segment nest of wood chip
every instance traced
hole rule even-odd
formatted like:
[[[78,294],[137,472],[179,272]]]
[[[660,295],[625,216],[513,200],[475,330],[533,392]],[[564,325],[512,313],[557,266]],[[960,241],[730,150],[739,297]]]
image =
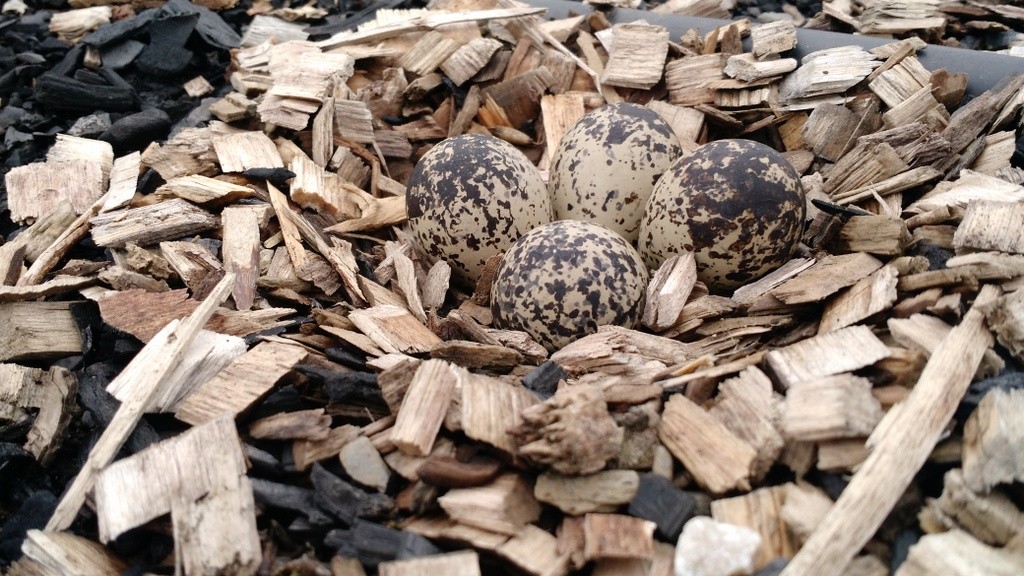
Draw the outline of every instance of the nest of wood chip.
[[[0,421],[44,467],[52,462],[80,410],[76,385],[102,377],[88,365],[98,357],[121,362],[105,389],[120,402],[44,530],[31,530],[9,574],[120,573],[131,563],[186,573],[479,574],[484,571],[558,576],[587,568],[594,574],[673,574],[693,574],[719,550],[747,573],[823,574],[878,574],[895,561],[901,575],[949,573],[962,561],[994,575],[1024,573],[1019,483],[1024,477],[1024,394],[1016,364],[1024,360],[1024,172],[1009,165],[1024,96],[1024,76],[1012,77],[963,105],[965,77],[925,69],[914,55],[922,44],[906,39],[871,51],[841,46],[796,61],[785,56],[797,40],[791,22],[752,27],[745,21],[679,38],[645,22],[611,26],[601,13],[546,22],[536,9],[512,5],[473,11],[475,2],[459,2],[462,12],[379,12],[375,24],[319,42],[266,40],[233,51],[232,93],[210,107],[217,120],[117,159],[107,143],[61,135],[44,162],[13,169],[6,181],[12,218],[32,225],[0,249]],[[664,117],[687,150],[712,139],[743,137],[771,144],[798,169],[811,201],[800,257],[728,297],[708,293],[686,266],[667,265],[653,274],[643,329],[608,327],[550,354],[525,334],[491,329],[486,284],[472,293],[451,284],[404,232],[404,184],[418,157],[443,138],[465,133],[491,133],[520,147],[543,171],[562,134],[588,109],[624,100],[648,105]],[[124,551],[125,536],[174,538],[148,565]],[[152,420],[171,433],[140,442],[131,431]],[[141,349],[103,349],[125,333],[145,344]],[[91,245],[104,249],[106,260],[69,258]],[[150,170],[164,182],[148,192],[139,179]]]

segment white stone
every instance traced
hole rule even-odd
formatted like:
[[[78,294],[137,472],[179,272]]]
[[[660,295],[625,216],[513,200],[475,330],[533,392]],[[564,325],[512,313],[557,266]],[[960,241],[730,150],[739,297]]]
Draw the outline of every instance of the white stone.
[[[750,528],[719,522],[705,516],[699,516],[688,521],[684,527],[677,544],[675,554],[675,576],[733,576],[750,574],[753,570],[755,555],[761,543],[761,535]]]

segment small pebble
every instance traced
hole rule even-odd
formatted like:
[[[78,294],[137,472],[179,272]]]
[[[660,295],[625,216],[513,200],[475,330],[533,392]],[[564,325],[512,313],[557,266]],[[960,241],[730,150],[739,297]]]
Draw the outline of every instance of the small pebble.
[[[731,576],[741,574],[749,574],[753,571],[755,554],[761,543],[761,536],[750,528],[718,522],[708,517],[692,518],[685,526],[676,546],[675,557],[675,576]]]
[[[112,122],[109,114],[104,112],[81,117],[68,129],[67,134],[78,137],[91,138],[98,136],[111,128]]]

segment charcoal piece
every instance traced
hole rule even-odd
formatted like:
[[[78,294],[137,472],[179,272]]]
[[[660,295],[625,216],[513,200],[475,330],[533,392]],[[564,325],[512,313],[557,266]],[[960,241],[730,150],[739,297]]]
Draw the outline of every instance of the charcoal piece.
[[[123,558],[129,559],[133,569],[137,570],[140,575],[149,573],[158,567],[160,563],[174,552],[174,541],[172,535],[147,529],[143,527],[130,530],[120,535],[108,545],[113,552]],[[125,573],[132,573],[131,569]]]
[[[1015,149],[1011,159],[1011,165],[1018,168],[1024,168],[1024,133],[1020,134],[1015,141]]]
[[[675,486],[671,481],[657,474],[649,473],[641,476],[637,493],[628,506],[628,513],[632,516],[655,522],[657,534],[666,542],[675,543],[678,539],[684,525],[694,514],[696,502],[693,497]]]
[[[196,27],[199,17],[195,14],[186,14],[157,19],[149,29],[150,37],[150,42],[135,61],[136,68],[147,74],[160,77],[167,77],[174,76],[183,72],[190,62],[193,56],[192,52],[185,48],[185,44]]]
[[[35,46],[35,51],[47,57],[47,59],[52,61],[58,57],[62,57],[69,49],[67,45],[62,42],[55,36],[49,35],[41,42]]]
[[[522,381],[523,385],[532,391],[544,401],[552,397],[556,391],[558,382],[566,377],[564,370],[555,362],[548,360],[535,368],[523,377]]]
[[[142,348],[142,344],[138,339],[107,324],[103,321],[97,303],[90,301],[72,303],[69,307],[69,311],[79,331],[83,344],[83,350],[84,362],[88,364],[102,360],[111,360],[127,362]]]
[[[287,188],[289,180],[293,179],[297,174],[284,168],[252,168],[241,173],[247,179],[259,182],[268,181],[276,187],[281,188]]]
[[[158,13],[158,9],[149,9],[139,13],[134,17],[103,24],[84,38],[82,44],[100,48],[104,48],[130,38],[140,31],[149,26]]]
[[[335,519],[320,509],[314,502],[314,491],[310,489],[271,481],[260,478],[250,478],[255,501],[264,507],[299,514],[312,526],[320,530],[325,530],[338,524]]]
[[[323,510],[329,513],[344,524],[351,526],[357,518],[385,518],[394,512],[395,506],[393,499],[382,493],[368,493],[327,471],[320,463],[313,465],[310,477],[315,490],[314,502]]]
[[[301,538],[308,538],[320,527],[314,526],[305,516],[298,516],[287,527],[287,531],[290,536]]]
[[[39,469],[38,465],[33,455],[18,444],[7,442],[0,442],[0,506],[7,505],[7,498],[16,498],[18,494],[27,494],[29,489],[27,483],[30,473]]]
[[[170,129],[171,121],[167,113],[162,110],[150,108],[124,117],[112,124],[110,128],[99,137],[100,140],[108,142],[112,145],[116,154],[121,155],[134,151],[144,149],[155,140],[159,140],[166,137]]]
[[[72,112],[80,112],[100,110],[107,111],[128,111],[136,109],[136,96],[133,89],[116,86],[100,86],[87,84],[72,78],[51,73],[44,73],[38,77],[33,91],[38,102],[47,107],[56,110]]]
[[[32,52],[22,52],[17,55],[18,61],[24,64],[46,64],[46,59],[42,55]]]
[[[99,73],[86,69],[80,69],[75,71],[73,78],[86,84],[98,86],[103,86],[107,84],[104,78]]]
[[[314,492],[310,489],[271,481],[259,478],[250,478],[253,489],[254,498],[261,506],[302,515],[310,525],[325,530],[338,524],[334,518],[327,514],[317,507],[314,501]]]
[[[35,65],[27,65],[15,67],[9,72],[0,77],[0,93],[5,95],[10,93],[22,85],[30,83],[33,79],[46,72],[46,67]]]
[[[922,538],[922,533],[915,529],[906,529],[897,533],[893,541],[892,550],[892,555],[890,561],[890,574],[896,574],[902,564],[906,561],[910,548],[918,542]]]
[[[361,563],[368,567],[375,567],[384,562],[439,554],[443,551],[421,535],[358,519],[349,530],[332,530],[324,539],[325,546],[335,548],[338,555],[358,558]]]
[[[199,18],[194,31],[210,46],[227,50],[239,47],[242,39],[235,30],[229,25],[215,12],[205,7],[193,4],[187,0],[169,0],[160,10],[161,17],[165,15],[169,16],[198,14]]]
[[[848,481],[838,474],[823,472],[816,470],[812,470],[807,477],[810,482],[818,486],[825,492],[828,497],[834,501],[838,500],[848,484]]]
[[[246,421],[253,421],[282,412],[290,412],[304,410],[317,407],[306,401],[295,388],[291,386],[287,386],[274,391],[270,394],[247,414]]]
[[[132,63],[143,51],[147,45],[136,40],[129,39],[115,44],[112,44],[101,49],[100,53],[103,66],[116,70],[120,70]]]
[[[16,560],[22,556],[21,546],[29,529],[43,529],[56,507],[58,498],[52,493],[45,490],[38,490],[29,495],[14,514],[9,517],[0,529],[0,565]]]
[[[91,417],[95,434],[98,435],[110,422],[120,403],[111,395],[105,389],[112,379],[123,369],[122,365],[109,361],[105,361],[88,365],[78,373],[78,386],[77,395],[79,403]],[[148,421],[143,418],[137,425],[121,450],[121,454],[133,454],[161,440],[160,436]]]
[[[265,477],[277,478],[283,475],[284,470],[281,461],[269,452],[248,444],[244,444],[244,448],[247,459],[251,466],[251,472],[259,475]]]
[[[331,361],[336,362],[346,367],[361,371],[366,369],[366,360],[365,356],[356,353],[344,348],[327,348],[324,353]]]
[[[959,422],[965,422],[970,413],[975,409],[986,394],[995,389],[1010,390],[1024,388],[1024,372],[1010,368],[997,375],[972,383],[969,388],[957,411],[956,417]]]
[[[70,75],[74,70],[80,66],[84,56],[84,46],[80,44],[67,51],[59,63],[51,67],[50,72],[56,75],[65,76]]]
[[[359,400],[365,401],[367,400],[383,402],[380,390],[377,383],[377,375],[369,372],[335,372],[314,365],[302,364],[295,367],[297,371],[305,375],[315,382],[321,384],[331,402],[337,402]]]
[[[147,169],[140,175],[137,186],[137,192],[144,195],[152,193],[160,186],[167,182],[154,170],[150,168]],[[218,251],[214,251],[215,255]]]
[[[779,576],[788,564],[789,560],[781,557],[773,560],[768,564],[763,567],[752,576]]]
[[[169,137],[173,137],[184,128],[191,128],[203,126],[209,122],[212,118],[210,111],[211,105],[218,101],[225,95],[219,91],[213,96],[201,99],[198,104],[184,117],[172,126]],[[224,87],[230,89],[230,84]]]
[[[288,332],[292,326],[290,325],[278,326],[249,335],[244,338],[247,347],[251,347],[263,341],[268,337],[276,336]]]
[[[952,251],[930,243],[924,242],[919,242],[907,249],[906,254],[910,256],[923,256],[929,261],[929,270],[939,270],[944,268],[948,259],[954,256]]]
[[[335,555],[351,558],[357,558],[357,551],[349,529],[340,529],[336,528],[331,530],[324,536],[323,545],[328,548],[335,550]]]
[[[253,488],[254,500],[264,506],[295,512],[307,515],[315,511],[316,507],[314,501],[314,490],[271,481],[259,478],[249,478]]]

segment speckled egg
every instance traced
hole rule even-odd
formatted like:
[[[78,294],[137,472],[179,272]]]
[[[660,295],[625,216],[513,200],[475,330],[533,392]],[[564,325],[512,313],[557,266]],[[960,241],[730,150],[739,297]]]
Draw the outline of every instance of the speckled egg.
[[[406,199],[410,228],[415,239],[426,252],[449,263],[456,279],[471,285],[476,282],[490,257],[506,250],[523,234],[552,220],[552,210],[547,190],[538,169],[515,147],[494,137],[474,134],[458,136],[444,140],[422,157],[413,170],[408,183]]]
[[[504,256],[497,270],[491,293],[493,317],[496,327],[525,331],[552,352],[581,337],[596,332],[601,325],[634,326],[642,315],[648,272],[638,252],[620,235],[604,227],[588,222],[561,220],[536,228],[519,239]]]
[[[657,180],[682,153],[677,138],[667,123],[654,111],[646,107],[630,103],[620,103],[601,107],[583,116],[564,135],[552,157],[548,186],[551,193],[556,219],[568,219],[594,222],[615,231],[631,242],[635,242],[645,206]]]
[[[781,155],[769,147],[753,141],[737,139],[709,142],[680,159],[659,180],[647,205],[640,229],[638,247],[646,264],[654,270],[671,256],[683,250],[694,252],[698,268],[698,277],[715,291],[729,290],[761,277],[789,260],[801,237],[805,216],[805,196],[797,173]]]

